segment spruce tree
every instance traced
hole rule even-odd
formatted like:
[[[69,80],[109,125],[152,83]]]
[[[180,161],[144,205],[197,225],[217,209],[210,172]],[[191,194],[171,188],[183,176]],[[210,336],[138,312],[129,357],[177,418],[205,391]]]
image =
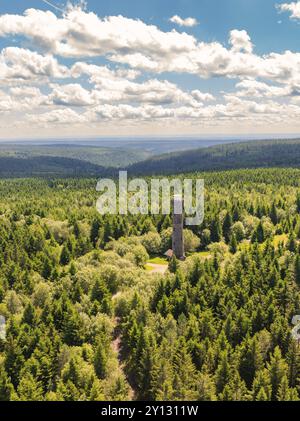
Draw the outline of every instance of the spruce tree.
[[[97,375],[100,379],[104,379],[106,377],[107,371],[107,362],[108,360],[106,351],[102,343],[100,342],[97,347],[95,351],[94,361],[94,365],[95,371]]]

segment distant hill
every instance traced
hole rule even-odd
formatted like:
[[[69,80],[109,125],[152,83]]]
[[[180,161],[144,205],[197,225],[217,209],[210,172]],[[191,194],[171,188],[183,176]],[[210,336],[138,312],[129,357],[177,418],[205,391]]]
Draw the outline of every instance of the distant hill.
[[[78,160],[105,167],[119,167],[126,166],[145,159],[151,156],[152,154],[144,150],[139,150],[123,148],[113,148],[90,145],[80,145],[64,143],[58,143],[41,145],[17,144],[0,143],[0,158],[7,158],[28,159],[41,157],[66,158]]]
[[[40,156],[29,158],[1,157],[0,155],[0,178],[10,178],[33,177],[79,177],[83,176],[87,177],[100,176],[104,176],[109,173],[106,168],[82,160],[58,157]]]
[[[186,173],[197,171],[209,171],[246,168],[273,167],[300,167],[300,139],[285,140],[275,140],[253,141],[221,145],[182,152],[170,153],[150,158],[144,161],[133,164],[127,168],[130,174],[145,175]]]
[[[141,150],[102,147],[91,145],[62,144],[62,143],[42,145],[18,144],[0,143],[0,178],[15,177],[30,177],[34,176],[41,177],[58,177],[101,176],[112,173],[114,168],[126,167],[131,164],[148,158],[151,154],[145,151]]]
[[[274,140],[252,141],[219,145],[180,152],[172,152],[154,156],[151,152],[141,149],[137,150],[132,148],[102,147],[93,145],[59,144],[38,145],[18,144],[0,144],[0,177],[30,177],[34,176],[49,177],[83,177],[117,176],[119,168],[127,169],[130,175],[152,175],[186,173],[200,171],[219,171],[231,169],[279,167],[300,167],[300,139],[287,140]]]

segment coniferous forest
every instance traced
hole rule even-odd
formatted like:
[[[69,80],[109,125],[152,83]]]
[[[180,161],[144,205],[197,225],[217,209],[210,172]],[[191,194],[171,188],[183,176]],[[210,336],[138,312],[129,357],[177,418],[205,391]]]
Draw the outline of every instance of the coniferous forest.
[[[202,226],[184,229],[187,258],[183,263],[173,258],[168,262],[162,257],[171,244],[171,216],[99,216],[95,206],[97,196],[95,179],[22,179],[0,180],[0,313],[6,320],[6,335],[0,339],[0,401],[100,401],[138,400],[259,401],[295,401],[300,399],[300,347],[291,334],[293,317],[300,312],[300,171],[296,169],[276,169],[236,170],[192,175],[205,180],[205,217]]]

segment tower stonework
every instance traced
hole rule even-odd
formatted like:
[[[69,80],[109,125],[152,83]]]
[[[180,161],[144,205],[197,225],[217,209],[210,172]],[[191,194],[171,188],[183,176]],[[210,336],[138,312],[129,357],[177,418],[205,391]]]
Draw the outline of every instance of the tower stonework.
[[[174,196],[173,201],[173,225],[172,244],[172,248],[173,252],[177,259],[183,260],[185,257],[184,245],[183,230],[183,200],[181,196]]]

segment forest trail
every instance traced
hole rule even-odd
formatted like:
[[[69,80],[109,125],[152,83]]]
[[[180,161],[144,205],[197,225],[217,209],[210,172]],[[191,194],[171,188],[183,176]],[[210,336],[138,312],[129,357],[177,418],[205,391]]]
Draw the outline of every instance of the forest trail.
[[[124,359],[122,354],[122,350],[120,322],[120,317],[116,316],[113,319],[114,327],[113,336],[113,340],[111,344],[113,351],[116,353],[120,371],[121,371],[126,379],[128,386],[128,400],[135,400],[135,392],[130,383],[124,369]],[[118,291],[120,292],[118,292],[112,296],[112,300],[114,301],[121,296],[122,292]]]
[[[168,265],[158,264],[151,263],[147,263],[147,267],[148,269],[151,273],[155,273],[164,274],[168,269]]]
[[[122,372],[127,382],[128,388],[128,400],[135,400],[137,394],[132,386],[130,380],[126,374],[125,369],[125,357],[122,348],[122,341],[121,328],[120,324],[121,322],[121,318],[115,315],[112,317],[114,327],[113,332],[113,339],[111,343],[112,350],[116,354],[120,371]],[[151,274],[165,274],[168,269],[168,264],[147,263],[147,270]],[[112,296],[112,300],[114,304],[119,300],[122,295],[124,291],[118,291]]]

